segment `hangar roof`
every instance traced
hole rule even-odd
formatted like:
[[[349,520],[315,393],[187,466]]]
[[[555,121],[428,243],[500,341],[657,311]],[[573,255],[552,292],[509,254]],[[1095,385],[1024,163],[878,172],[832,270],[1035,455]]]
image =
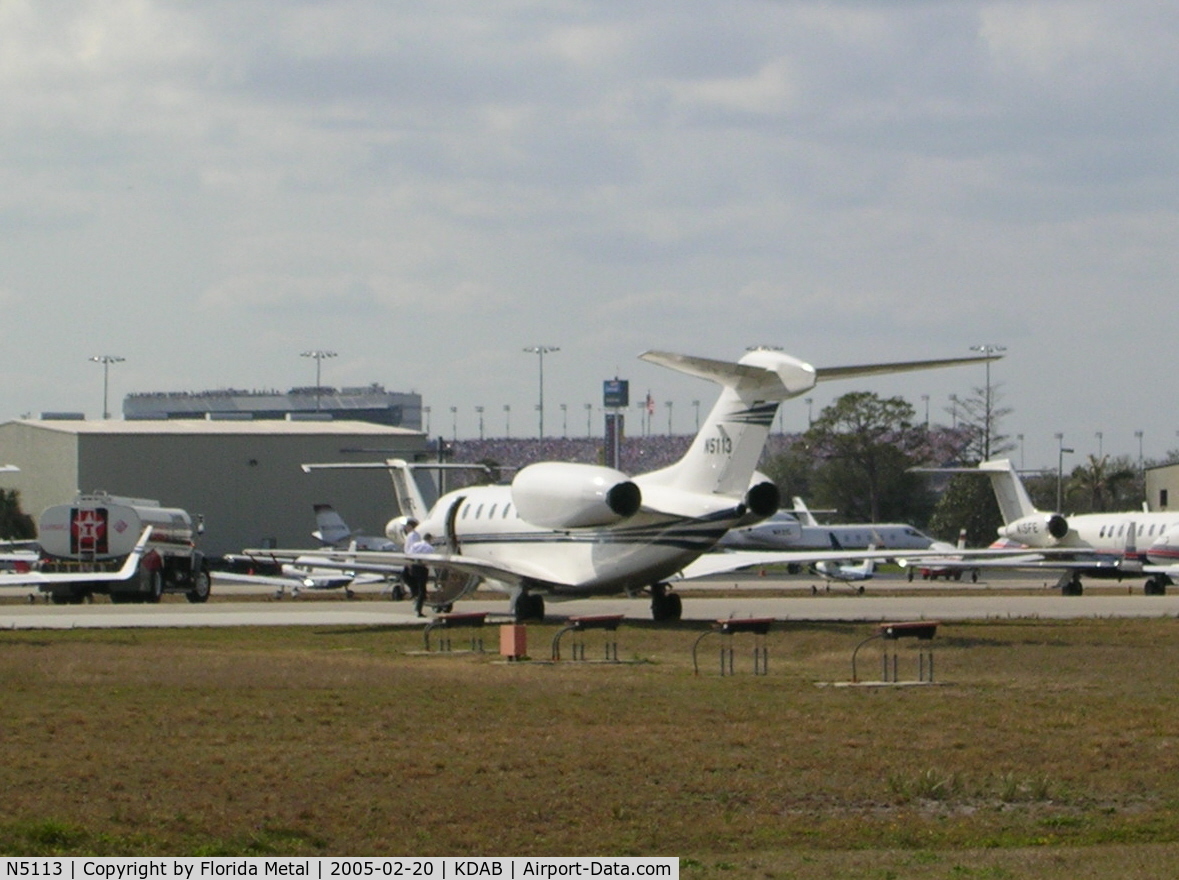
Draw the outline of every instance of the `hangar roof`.
[[[21,425],[68,434],[177,435],[248,435],[321,436],[325,435],[420,436],[420,431],[350,420],[216,420],[194,419],[161,420],[86,420],[20,419],[7,423]]]

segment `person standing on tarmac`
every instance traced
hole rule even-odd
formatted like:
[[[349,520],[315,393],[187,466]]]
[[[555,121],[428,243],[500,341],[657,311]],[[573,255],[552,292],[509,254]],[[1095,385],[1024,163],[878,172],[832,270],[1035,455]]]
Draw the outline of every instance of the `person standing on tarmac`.
[[[415,614],[419,617],[425,616],[422,610],[426,596],[429,571],[426,565],[414,562],[407,566],[404,577],[409,585],[411,593],[413,597]],[[407,534],[404,552],[408,554],[430,554],[434,552],[434,548],[430,541],[432,536],[428,535],[421,537],[416,528],[417,522],[412,522],[413,530]]]

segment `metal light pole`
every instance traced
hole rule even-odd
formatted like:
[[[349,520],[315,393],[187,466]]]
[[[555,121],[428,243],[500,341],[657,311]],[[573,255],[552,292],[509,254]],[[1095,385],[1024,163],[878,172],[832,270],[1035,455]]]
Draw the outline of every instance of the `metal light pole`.
[[[422,409],[425,416],[424,432],[428,438],[430,432],[430,415],[432,410],[432,406],[423,406]]]
[[[669,400],[665,403],[668,413],[668,437],[672,436],[672,423],[673,401]]]
[[[540,439],[544,438],[544,392],[543,363],[545,354],[560,351],[559,347],[539,345],[524,348],[523,351],[527,353],[534,353],[538,355],[539,375],[538,429]]]
[[[484,407],[480,405],[475,407],[476,412],[478,413],[479,425],[479,437],[480,441],[484,441]]]
[[[920,396],[924,403],[925,415],[925,428],[928,433],[930,426],[930,413],[929,411],[930,395],[924,394]]]
[[[563,421],[563,437],[567,439],[568,437],[567,408],[566,403],[561,403],[559,407],[562,413]]]
[[[812,426],[813,422],[812,408],[813,402],[813,398],[809,397],[803,399],[807,406],[808,428]]]
[[[992,398],[990,366],[993,355],[1007,350],[1004,346],[991,344],[970,346],[970,350],[978,352],[988,359],[985,363],[986,374],[985,395],[984,426],[984,461],[990,459],[990,450],[992,423]]]
[[[509,440],[511,436],[510,427],[510,404],[505,404],[503,407],[505,415],[505,437]]]
[[[458,406],[451,406],[450,411],[452,415],[452,439],[457,443],[457,414]]]
[[[109,419],[108,399],[109,379],[109,368],[112,363],[120,363],[125,361],[125,358],[115,355],[99,355],[89,357],[90,361],[103,364],[103,420]]]
[[[318,350],[309,350],[301,353],[300,357],[314,358],[316,365],[316,411],[320,411],[321,364],[322,360],[329,358],[334,358],[338,355],[334,351]]]
[[[1057,492],[1056,513],[1062,512],[1063,500],[1063,455],[1067,453],[1071,454],[1075,451],[1071,448],[1063,447],[1063,433],[1056,433],[1055,436],[1058,441],[1058,481]]]
[[[1099,431],[1095,433],[1095,436],[1098,441],[1098,461],[1102,460],[1103,454],[1103,432]]]
[[[1140,429],[1133,432],[1138,441],[1139,451],[1138,463],[1139,467],[1139,476],[1143,492],[1143,496],[1145,499],[1145,473],[1143,449],[1143,439],[1144,431]]]
[[[588,438],[592,437],[592,416],[593,404],[590,403],[583,404],[587,414],[587,430],[586,437]]]
[[[700,401],[696,399],[691,402],[695,412],[695,428],[697,434],[699,432],[700,422]]]

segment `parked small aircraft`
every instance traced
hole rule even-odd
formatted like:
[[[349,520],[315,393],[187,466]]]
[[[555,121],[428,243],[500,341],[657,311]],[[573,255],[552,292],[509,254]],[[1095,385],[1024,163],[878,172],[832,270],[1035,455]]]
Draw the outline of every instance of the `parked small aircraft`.
[[[941,552],[945,556],[932,556],[910,561],[907,557],[896,560],[900,566],[908,570],[908,580],[913,581],[916,573],[920,573],[923,580],[935,580],[939,577],[943,577],[948,581],[952,579],[959,581],[968,570],[973,581],[977,583],[979,570],[977,565],[964,565],[966,550],[966,529],[959,531],[959,537],[957,545],[935,540],[928,549]]]
[[[229,554],[225,559],[233,564],[277,570],[279,574],[233,571],[218,572],[217,577],[219,581],[246,584],[255,584],[275,587],[275,599],[281,599],[289,588],[293,598],[297,598],[302,590],[327,590],[342,589],[347,598],[353,598],[353,586],[382,582],[388,579],[384,575],[361,574],[332,567],[321,567],[327,558],[314,552],[302,554],[292,559],[273,556],[267,550],[258,550],[245,554]],[[385,537],[355,535],[337,511],[329,504],[313,504],[317,528],[311,535],[327,548],[343,550],[396,550],[400,545]],[[402,591],[394,588],[394,598],[400,598]]]
[[[863,582],[872,579],[875,573],[876,558],[869,558],[856,563],[840,559],[834,559],[812,563],[811,569],[826,580],[829,588],[831,581],[848,584]],[[836,536],[832,533],[830,540],[832,550],[837,553],[842,552],[844,548]],[[870,543],[867,549],[872,552],[877,549],[876,543]],[[864,587],[861,583],[857,592],[864,593]]]
[[[401,545],[387,537],[365,535],[352,530],[331,504],[317,504],[313,506],[317,525],[317,529],[311,535],[324,546],[340,549],[375,550],[397,550]]]

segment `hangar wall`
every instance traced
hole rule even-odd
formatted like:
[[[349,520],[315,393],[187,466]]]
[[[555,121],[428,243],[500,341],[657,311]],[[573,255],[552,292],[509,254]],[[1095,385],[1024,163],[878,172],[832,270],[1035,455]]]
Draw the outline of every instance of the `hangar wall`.
[[[328,503],[336,507],[351,527],[369,534],[382,534],[386,521],[397,512],[390,481],[383,471],[317,471],[306,475],[299,466],[304,462],[369,461],[389,457],[424,458],[425,437],[417,432],[360,422],[74,421],[21,420],[0,425],[0,462],[19,466],[21,473],[0,475],[0,484],[21,490],[23,508],[36,518],[44,508],[70,500],[77,491],[104,490],[117,495],[152,499],[205,516],[205,534],[201,543],[207,554],[219,555],[270,542],[280,547],[312,547],[313,504]],[[342,455],[340,449],[352,447],[391,450],[377,455]]]
[[[1170,464],[1146,469],[1146,491],[1149,510],[1156,511],[1179,510],[1179,464]]]

